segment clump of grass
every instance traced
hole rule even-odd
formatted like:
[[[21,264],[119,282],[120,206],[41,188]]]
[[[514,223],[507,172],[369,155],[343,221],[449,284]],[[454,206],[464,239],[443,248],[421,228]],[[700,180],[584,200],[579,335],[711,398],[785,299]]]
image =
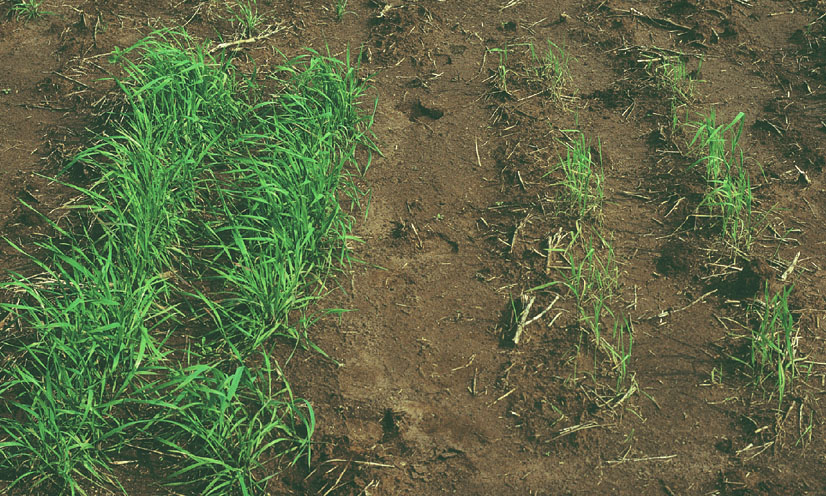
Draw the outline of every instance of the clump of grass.
[[[752,330],[750,338],[750,366],[754,374],[754,378],[759,387],[764,388],[767,383],[771,383],[778,396],[778,408],[782,405],[784,397],[798,375],[797,336],[794,319],[789,308],[788,298],[794,286],[787,286],[772,295],[767,284],[764,291],[764,300],[755,302],[750,308],[750,312],[757,316],[758,323]]]
[[[169,471],[172,484],[198,484],[199,494],[259,494],[272,473],[261,468],[267,460],[281,458],[292,464],[308,454],[315,421],[310,403],[294,398],[285,377],[265,352],[276,336],[287,336],[295,345],[309,305],[325,291],[324,280],[336,263],[346,262],[351,219],[339,205],[337,195],[355,161],[356,146],[373,147],[368,135],[372,117],[364,117],[356,107],[365,85],[355,66],[314,52],[285,62],[278,70],[279,93],[272,100],[260,101],[253,81],[239,81],[228,60],[217,61],[181,32],[163,31],[113,55],[126,77],[116,82],[124,94],[125,112],[120,125],[78,156],[66,168],[82,165],[95,179],[90,186],[73,186],[85,199],[69,205],[88,228],[79,232],[51,224],[58,236],[37,246],[46,258],[31,258],[42,274],[31,277],[14,274],[0,289],[18,298],[0,305],[29,337],[4,350],[20,358],[2,374],[0,389],[0,472],[14,474],[13,485],[27,484],[51,493],[83,493],[90,484],[119,486],[109,469],[127,446],[162,453],[179,465]],[[252,368],[247,358],[260,353],[264,365]],[[169,343],[185,341],[193,343],[187,350],[175,350]],[[353,185],[344,191],[356,202],[361,192]]]
[[[749,253],[759,226],[759,222],[754,213],[750,177],[744,165],[743,152],[739,145],[739,141],[743,128],[744,113],[740,113],[728,124],[717,124],[714,109],[701,122],[693,123],[698,128],[689,146],[699,150],[702,155],[692,166],[704,164],[704,178],[708,186],[700,206],[708,209],[709,215],[720,220],[722,239],[735,253]]]
[[[754,227],[751,186],[750,179],[747,171],[741,169],[733,176],[727,175],[718,180],[711,183],[711,189],[705,194],[701,205],[706,207],[712,212],[717,212],[721,222],[721,229],[725,240],[732,249],[738,252],[749,252],[754,240]]]
[[[230,20],[238,25],[241,37],[251,37],[259,34],[260,28],[264,21],[264,16],[259,14],[257,6],[257,0],[238,0],[231,4],[227,4],[227,9],[230,15]]]
[[[702,58],[699,63],[696,71],[690,71],[683,56],[667,56],[663,55],[649,60],[646,64],[646,70],[654,79],[657,87],[667,95],[670,103],[672,123],[672,132],[676,130],[679,124],[679,110],[695,101],[695,94],[697,81],[696,76],[702,68]]]
[[[563,201],[571,213],[578,218],[594,217],[599,218],[604,197],[604,173],[602,163],[601,146],[598,141],[595,148],[592,143],[580,130],[567,130],[562,132],[575,134],[568,144],[560,141],[566,148],[566,155],[555,168],[561,170],[563,176],[560,182],[563,188]]]
[[[12,486],[24,483],[47,492],[82,493],[85,484],[118,484],[110,477],[109,462],[150,422],[127,414],[141,402],[152,402],[152,380],[168,352],[161,350],[163,335],[156,332],[179,316],[175,308],[157,306],[162,283],[155,277],[142,278],[117,263],[111,245],[99,252],[93,243],[86,249],[58,246],[53,240],[37,244],[47,255],[45,261],[32,259],[43,272],[34,279],[15,274],[1,287],[17,295],[18,302],[1,304],[2,309],[19,318],[33,337],[30,343],[20,345],[16,352],[24,361],[6,371],[0,395],[15,398],[3,402],[2,408],[15,415],[0,417],[0,466],[15,473]]]
[[[571,76],[568,66],[570,60],[570,56],[564,47],[559,47],[550,40],[546,40],[547,44],[547,51],[538,52],[533,43],[529,43],[530,60],[529,75],[531,79],[540,83],[553,99],[558,100],[562,99],[562,91],[566,83],[570,82]]]
[[[365,120],[354,108],[365,87],[357,78],[358,67],[314,54],[290,60],[278,69],[296,91],[280,95],[277,109],[269,104],[258,106],[265,116],[255,119],[254,130],[243,134],[232,145],[233,150],[242,150],[242,156],[230,162],[226,172],[231,181],[218,183],[215,216],[228,220],[220,225],[205,227],[211,243],[202,247],[213,255],[210,278],[227,283],[221,293],[220,310],[213,317],[224,314],[223,321],[231,324],[216,323],[216,328],[243,356],[276,335],[300,338],[299,330],[289,320],[290,312],[305,308],[315,297],[301,292],[307,287],[306,274],[312,271],[321,283],[332,263],[347,262],[346,240],[353,220],[343,213],[337,199],[339,182],[347,183],[345,171],[355,160],[355,150],[359,143],[369,144],[368,136],[359,130]],[[351,188],[343,193],[357,203],[360,191]],[[302,125],[284,126],[285,121]]]
[[[603,238],[597,235],[597,245],[593,236],[584,236],[581,225],[577,230],[571,232],[571,242],[563,254],[569,270],[564,279],[564,284],[575,297],[578,307],[585,308],[587,302],[594,299],[604,302],[613,298],[618,287],[618,271],[614,258],[613,247]]]
[[[12,11],[16,17],[27,21],[39,18],[49,13],[42,9],[42,0],[20,0],[13,2]]]
[[[707,116],[695,124],[698,129],[689,146],[694,147],[695,145],[706,153],[694,165],[705,162],[705,177],[708,182],[716,181],[735,172],[743,166],[743,155],[742,150],[739,146],[739,141],[742,134],[745,115],[741,112],[733,119],[731,123],[718,125],[716,121],[716,114],[713,107]]]
[[[627,316],[614,316],[612,338],[615,344],[607,343],[603,347],[606,351],[613,366],[614,373],[616,374],[616,383],[615,390],[620,391],[627,381],[633,382],[633,375],[629,376],[629,363],[632,355],[634,339],[633,334],[633,325],[631,319]]]
[[[598,368],[600,361],[599,353],[610,361],[613,372],[616,376],[616,391],[620,392],[628,377],[628,367],[633,347],[633,335],[631,322],[627,317],[617,314],[611,309],[616,293],[619,289],[619,272],[614,257],[613,247],[608,241],[597,233],[593,235],[585,235],[581,226],[577,223],[577,229],[570,233],[570,241],[566,248],[557,248],[565,262],[565,268],[560,270],[561,279],[532,288],[533,292],[553,286],[564,287],[574,300],[577,313],[577,321],[584,335],[588,336],[594,348],[594,369]]]
[[[678,103],[687,104],[694,101],[697,81],[696,74],[702,69],[702,60],[699,61],[698,68],[694,71],[690,71],[685,60],[682,56],[662,56],[656,59],[650,59],[646,64],[646,70],[654,77],[657,87],[665,92],[674,100]]]
[[[348,0],[336,0],[334,6],[336,19],[340,21],[348,11],[346,10],[348,2]]]
[[[310,441],[314,430],[315,422],[312,408],[306,400],[295,400],[279,369],[275,374],[268,359],[264,354],[265,368],[256,371],[239,364],[232,373],[223,372],[220,366],[199,364],[180,371],[172,371],[165,387],[171,387],[169,408],[156,427],[163,433],[158,439],[173,454],[181,457],[181,466],[168,477],[174,481],[171,486],[201,484],[199,494],[210,495],[241,494],[260,494],[265,490],[266,482],[277,474],[266,469],[263,464],[268,453],[275,452],[284,457],[293,457],[293,462],[306,455],[309,461]]]

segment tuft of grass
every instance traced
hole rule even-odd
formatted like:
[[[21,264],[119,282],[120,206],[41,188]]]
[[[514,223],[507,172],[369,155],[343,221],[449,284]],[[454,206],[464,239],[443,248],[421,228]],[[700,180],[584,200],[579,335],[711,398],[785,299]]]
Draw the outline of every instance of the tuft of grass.
[[[311,439],[315,426],[313,411],[307,400],[295,400],[279,368],[274,370],[267,355],[262,355],[266,366],[256,371],[240,364],[229,374],[218,365],[197,364],[169,374],[169,407],[157,427],[162,434],[158,439],[172,454],[180,457],[181,461],[177,470],[169,476],[171,486],[190,486],[194,483],[200,486],[199,494],[210,495],[241,494],[263,494],[267,481],[277,474],[263,466],[270,453],[278,453],[282,457],[292,457],[293,463],[306,456],[309,461]]]
[[[571,242],[563,254],[569,270],[564,279],[564,284],[575,297],[578,307],[584,308],[589,300],[595,299],[604,302],[613,298],[618,287],[618,270],[614,258],[613,247],[602,237],[597,234],[597,245],[593,236],[584,237],[581,225],[577,230],[571,232]]]
[[[707,116],[694,124],[697,130],[689,146],[700,148],[704,154],[694,165],[705,162],[704,178],[710,183],[731,175],[743,166],[743,154],[739,144],[744,124],[744,113],[740,112],[730,123],[717,125],[716,114],[713,107]]]
[[[125,79],[117,81],[127,103],[128,118],[112,133],[102,138],[100,142],[77,155],[67,168],[80,164],[100,178],[87,188],[77,188],[89,201],[73,208],[91,212],[122,262],[138,273],[177,273],[192,263],[188,248],[199,235],[201,221],[192,212],[203,212],[208,201],[210,163],[220,158],[230,144],[229,135],[239,132],[239,126],[248,120],[249,105],[235,95],[241,90],[227,62],[218,64],[199,47],[193,46],[187,37],[160,33],[123,50],[116,48],[110,62],[121,66],[126,74]],[[141,55],[140,63],[129,60],[128,55]]]
[[[334,8],[336,19],[338,21],[342,20],[345,14],[349,12],[345,9],[347,8],[348,0],[336,0]]]
[[[648,60],[646,64],[646,70],[654,79],[656,86],[667,95],[671,107],[672,132],[676,131],[679,125],[679,119],[680,109],[684,109],[688,105],[694,102],[696,98],[697,75],[702,67],[702,59],[700,59],[697,69],[693,71],[689,71],[685,58],[681,56],[661,55]]]
[[[42,10],[42,0],[18,0],[12,3],[12,11],[17,18],[27,21],[39,18],[50,13]]]
[[[601,361],[607,358],[616,377],[615,390],[618,394],[629,379],[628,366],[633,348],[633,327],[631,321],[625,316],[616,314],[611,308],[619,287],[619,272],[616,264],[612,245],[598,233],[586,236],[578,223],[576,229],[570,233],[570,241],[566,248],[557,248],[565,262],[565,268],[559,271],[562,278],[533,288],[529,291],[538,291],[552,286],[565,288],[574,299],[577,315],[577,320],[583,336],[587,336],[594,349],[594,369],[598,369]]]
[[[149,421],[129,414],[140,402],[152,401],[153,379],[169,352],[162,349],[165,331],[180,315],[174,306],[159,305],[163,284],[157,276],[142,277],[117,262],[117,256],[110,244],[99,249],[91,242],[83,250],[78,246],[62,246],[51,240],[37,244],[46,254],[46,260],[31,259],[43,272],[33,279],[16,273],[1,288],[18,295],[17,303],[0,303],[2,310],[17,317],[34,338],[28,343],[21,343],[14,351],[23,361],[6,372],[0,395],[14,397],[1,406],[15,415],[0,417],[0,466],[15,473],[12,486],[21,484],[50,491],[84,494],[82,488],[89,484],[118,484],[110,475],[109,464],[126,445],[138,437]]]
[[[702,155],[691,167],[704,164],[704,178],[708,187],[700,206],[707,207],[709,215],[720,220],[722,240],[734,253],[749,253],[761,223],[753,211],[753,198],[750,177],[744,165],[743,152],[738,143],[743,129],[744,113],[740,113],[728,124],[717,124],[714,109],[701,121],[692,124],[698,129],[689,146],[699,150]]]
[[[550,40],[546,40],[547,46],[547,51],[537,52],[533,43],[529,43],[529,48],[531,64],[529,68],[529,75],[531,79],[540,83],[553,99],[558,100],[562,99],[562,91],[564,87],[571,79],[569,68],[570,55],[564,48],[555,44]]]
[[[619,392],[628,381],[633,382],[633,374],[629,375],[629,363],[632,355],[634,339],[633,334],[633,325],[629,316],[617,316],[612,313],[613,321],[613,325],[611,337],[612,342],[606,340],[602,344],[602,348],[607,355],[612,365],[616,380],[615,391]]]
[[[257,0],[236,0],[233,5],[227,3],[227,9],[230,15],[230,20],[238,25],[241,37],[248,38],[254,36],[260,33],[260,29],[264,22],[264,16],[259,13],[257,6]]]
[[[650,59],[646,64],[646,71],[653,76],[658,88],[664,91],[679,104],[689,104],[695,100],[697,80],[696,76],[702,68],[702,58],[699,62],[698,67],[695,71],[690,71],[685,60],[682,56],[662,56],[655,59]]]
[[[560,141],[566,148],[566,156],[562,158],[554,170],[561,169],[563,177],[560,182],[563,188],[563,201],[566,205],[569,212],[581,219],[590,216],[599,219],[604,196],[604,185],[605,179],[602,164],[601,144],[597,142],[595,148],[591,142],[580,130],[566,130],[562,132],[575,134],[568,144]]]
[[[778,409],[782,404],[784,397],[798,375],[797,336],[794,319],[789,308],[788,298],[794,286],[787,286],[772,295],[767,284],[764,291],[764,298],[751,305],[750,312],[757,317],[758,323],[752,330],[750,338],[750,365],[757,385],[762,388],[771,382],[778,396]]]

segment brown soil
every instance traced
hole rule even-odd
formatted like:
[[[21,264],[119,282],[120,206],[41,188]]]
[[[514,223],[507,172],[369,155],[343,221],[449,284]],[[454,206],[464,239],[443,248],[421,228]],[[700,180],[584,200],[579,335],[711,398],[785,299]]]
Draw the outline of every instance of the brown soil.
[[[362,46],[364,71],[375,74],[370,98],[378,98],[374,129],[383,156],[374,158],[365,179],[372,191],[368,215],[355,232],[366,242],[352,246],[359,263],[338,278],[343,288],[323,305],[355,310],[315,326],[312,339],[341,365],[301,350],[286,367],[296,394],[312,400],[318,423],[312,467],[297,467],[270,485],[272,494],[826,494],[824,427],[826,244],[824,175],[826,146],[826,5],[823,1],[603,1],[351,0],[342,20],[336,20],[332,2],[259,1],[260,10],[285,28],[272,38],[243,46],[235,55],[239,64],[253,61],[262,72],[278,57],[273,47],[292,55],[307,47],[336,54]],[[102,117],[113,96],[105,53],[129,45],[158,27],[184,25],[197,37],[227,40],[236,36],[219,2],[98,0],[47,2],[42,7],[53,14],[26,23],[12,18],[9,1],[0,4],[0,206],[5,237],[28,240],[41,223],[17,202],[21,199],[47,213],[66,194],[36,174],[50,175],[104,123]],[[573,226],[571,218],[557,214],[555,176],[547,174],[563,150],[564,130],[577,128],[600,142],[607,181],[601,231],[612,241],[620,269],[620,305],[633,319],[635,341],[630,368],[637,386],[628,397],[615,396],[611,372],[597,366],[581,340],[566,292],[546,318],[527,326],[519,346],[507,346],[512,299],[549,280],[548,237]],[[754,183],[756,207],[769,219],[749,259],[732,261],[715,251],[712,229],[693,217],[703,186],[679,136],[670,136],[669,107],[640,60],[670,50],[687,53],[692,69],[703,58],[694,111],[715,107],[721,121],[746,112],[743,147]],[[794,384],[781,408],[751,383],[743,339],[747,304],[768,280],[773,288],[798,251],[792,299],[806,375]],[[554,100],[521,75],[528,40],[542,46],[547,38],[575,57],[562,100]],[[167,494],[147,471],[121,474],[131,494]],[[492,79],[499,57],[488,49],[509,48],[509,96],[497,91]],[[2,269],[19,269],[22,261],[6,246],[0,252]],[[539,292],[535,308],[546,308],[558,291]]]

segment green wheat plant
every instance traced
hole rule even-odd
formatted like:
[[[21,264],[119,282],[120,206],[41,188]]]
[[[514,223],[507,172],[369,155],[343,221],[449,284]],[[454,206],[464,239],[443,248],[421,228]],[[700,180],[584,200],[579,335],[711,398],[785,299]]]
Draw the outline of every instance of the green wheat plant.
[[[736,253],[746,252],[750,250],[760,223],[753,209],[753,198],[750,177],[744,165],[743,152],[738,143],[743,129],[744,114],[740,113],[728,124],[717,124],[713,108],[703,120],[694,124],[697,130],[689,146],[700,151],[701,156],[692,166],[704,165],[704,176],[707,188],[700,205],[708,209],[710,215],[720,220],[722,240]]]
[[[579,130],[568,130],[575,134],[570,143],[559,142],[566,147],[566,156],[562,158],[554,170],[561,169],[562,177],[560,184],[563,189],[562,200],[566,205],[568,211],[578,218],[593,217],[599,219],[604,196],[604,184],[605,180],[602,162],[601,147],[598,141],[594,149],[591,141]]]
[[[171,461],[164,482],[203,494],[261,494],[278,467],[309,457],[315,421],[311,404],[293,395],[286,377],[268,352],[280,344],[313,346],[306,330],[312,319],[310,304],[328,292],[325,281],[336,266],[348,263],[353,219],[338,200],[349,198],[355,206],[363,195],[352,179],[367,168],[356,163],[356,148],[378,151],[371,141],[372,116],[358,109],[366,84],[357,65],[315,52],[284,60],[271,77],[276,94],[265,101],[253,80],[237,73],[226,58],[216,59],[183,31],[159,31],[126,49],[115,49],[110,60],[123,76],[115,81],[123,96],[123,113],[116,126],[68,163],[66,170],[83,169],[92,180],[85,186],[62,182],[79,193],[79,198],[63,207],[80,221],[67,226],[48,221],[53,237],[34,246],[39,256],[29,256],[37,275],[12,274],[0,289],[12,299],[0,303],[0,309],[26,338],[0,344],[15,359],[0,374],[0,472],[12,475],[12,484],[48,494],[85,494],[91,486],[120,487],[112,466],[123,461],[123,449],[145,449]]]
[[[228,4],[227,9],[230,15],[230,20],[238,25],[242,36],[245,37],[250,37],[254,36],[260,32],[260,28],[264,21],[264,16],[258,13],[257,0],[239,0],[234,2],[234,6]]]
[[[743,166],[743,152],[739,146],[739,142],[743,129],[745,115],[741,112],[728,124],[717,124],[715,110],[712,108],[707,116],[694,124],[697,129],[694,137],[689,144],[689,147],[695,147],[700,149],[703,155],[694,165],[705,163],[705,178],[707,182],[712,182],[731,175]]]
[[[493,76],[494,86],[498,92],[504,95],[509,95],[508,84],[508,76],[509,72],[508,65],[508,45],[503,48],[492,48],[487,51],[498,55],[498,64]]]
[[[570,241],[567,247],[556,249],[565,261],[564,267],[559,269],[560,279],[534,287],[529,291],[537,291],[551,287],[563,287],[573,299],[577,314],[577,321],[582,333],[593,344],[594,354],[594,368],[598,369],[600,361],[607,358],[616,377],[616,392],[620,392],[629,377],[628,368],[633,346],[633,337],[631,321],[627,317],[618,315],[612,310],[613,301],[619,289],[619,273],[611,244],[598,233],[587,235],[583,232],[583,228],[578,224],[576,229],[570,233]]]
[[[576,229],[570,232],[570,240],[566,247],[553,249],[565,260],[564,268],[560,270],[561,280],[555,281],[534,287],[530,291],[535,291],[554,286],[561,286],[567,289],[574,298],[577,306],[582,312],[581,316],[582,320],[588,320],[588,315],[586,311],[589,301],[596,299],[602,302],[601,307],[608,301],[614,298],[619,288],[619,272],[616,263],[612,245],[597,232],[587,236],[581,223],[577,223]]]
[[[680,56],[663,56],[656,59],[650,60],[646,65],[646,71],[654,77],[657,87],[665,92],[679,104],[687,104],[692,102],[695,98],[696,86],[698,81],[694,74],[698,73],[702,67],[702,60],[700,60],[696,71],[689,71],[687,64],[684,58]]]
[[[679,118],[680,110],[695,101],[696,86],[698,81],[695,75],[702,69],[702,59],[700,59],[696,71],[690,71],[683,56],[661,56],[647,61],[646,70],[654,79],[656,86],[668,96],[671,112],[672,132],[676,131],[679,124]]]
[[[100,178],[88,188],[75,187],[90,201],[72,208],[88,210],[95,217],[110,243],[137,272],[174,273],[190,263],[187,249],[198,236],[200,228],[192,211],[202,211],[207,200],[209,164],[229,145],[229,135],[247,120],[248,104],[234,96],[240,90],[227,62],[218,64],[185,37],[160,33],[123,50],[116,50],[111,61],[121,66],[126,74],[124,79],[117,81],[128,103],[129,116],[115,132],[103,137],[99,143],[81,152],[66,168],[72,168],[79,164]],[[141,55],[140,63],[127,57],[135,51]]]
[[[734,176],[725,176],[721,179],[711,183],[711,188],[705,195],[701,204],[719,215],[723,235],[729,246],[738,251],[749,252],[754,239],[754,221],[753,217],[751,185],[748,173],[742,169]]]
[[[340,21],[348,11],[346,10],[347,8],[348,0],[336,0],[334,7],[336,19]]]
[[[239,494],[249,495],[262,493],[268,480],[277,474],[263,466],[269,452],[276,451],[293,463],[306,456],[309,461],[310,442],[315,426],[313,411],[308,402],[294,398],[280,371],[273,369],[268,357],[264,356],[265,366],[257,371],[241,365],[229,373],[222,371],[219,364],[197,364],[180,371],[172,371],[166,384],[169,409],[158,423],[159,441],[183,460],[180,467],[168,477],[173,481],[170,486],[190,486],[194,483],[200,483],[199,494],[210,495]]]
[[[551,40],[546,40],[547,46],[547,51],[537,51],[533,43],[528,44],[530,56],[531,64],[529,68],[529,76],[535,81],[539,82],[552,97],[557,100],[561,99],[563,86],[570,81],[571,77],[569,69],[570,56],[564,48],[554,44]]]
[[[35,337],[31,343],[21,344],[13,352],[25,357],[24,362],[6,371],[0,395],[13,394],[12,398],[1,406],[17,415],[0,417],[0,466],[17,474],[11,485],[25,484],[31,488],[40,487],[45,491],[81,493],[84,484],[118,484],[111,477],[109,464],[126,444],[138,438],[150,421],[125,414],[140,403],[152,399],[153,380],[169,352],[162,349],[164,333],[157,332],[176,320],[179,314],[174,307],[157,305],[163,285],[159,279],[146,273],[137,274],[116,263],[116,256],[110,245],[99,252],[92,242],[83,250],[76,246],[67,248],[49,241],[38,244],[48,260],[31,259],[43,272],[33,278],[12,273],[12,279],[2,285],[2,290],[18,294],[17,303],[0,303],[0,309],[17,316]]]
[[[616,391],[620,391],[629,379],[629,363],[632,355],[634,338],[633,335],[633,324],[628,316],[618,317],[614,316],[614,320],[612,336],[614,344],[609,343],[603,347],[607,352],[613,365],[616,376]]]
[[[597,235],[600,243],[608,248],[601,251],[599,245],[595,245],[593,236],[586,237],[579,231],[572,233],[571,243],[563,256],[568,267],[567,275],[563,273],[563,284],[574,296],[580,316],[579,320],[589,330],[594,342],[599,345],[603,342],[602,327],[603,319],[611,312],[608,306],[618,288],[618,271],[614,259],[612,247],[602,238]]]
[[[764,298],[751,306],[750,311],[758,318],[758,323],[752,331],[750,338],[750,366],[754,374],[755,382],[761,387],[765,387],[766,383],[772,383],[778,396],[778,406],[782,406],[783,400],[798,374],[797,340],[798,334],[792,314],[789,308],[788,298],[794,286],[788,286],[773,294],[771,293],[767,284],[764,290]]]

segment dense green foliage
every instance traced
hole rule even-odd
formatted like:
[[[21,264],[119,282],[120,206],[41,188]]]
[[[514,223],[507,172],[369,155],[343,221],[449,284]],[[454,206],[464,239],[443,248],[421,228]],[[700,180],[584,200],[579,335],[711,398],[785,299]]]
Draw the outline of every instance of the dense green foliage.
[[[365,87],[355,66],[314,52],[283,62],[261,83],[239,76],[229,59],[216,60],[183,32],[159,32],[111,56],[126,76],[117,80],[126,104],[117,128],[77,156],[66,168],[81,168],[96,180],[84,186],[71,185],[83,198],[70,205],[86,228],[51,224],[56,236],[38,243],[40,256],[30,258],[42,271],[36,276],[13,275],[2,287],[12,298],[0,306],[18,324],[23,338],[2,349],[15,360],[0,376],[0,470],[14,474],[15,482],[43,491],[81,494],[93,484],[121,487],[112,472],[113,465],[133,463],[137,452],[170,459],[169,484],[195,484],[203,494],[256,494],[284,461],[293,463],[309,454],[315,419],[309,402],[293,397],[289,384],[269,352],[276,343],[306,343],[307,307],[324,292],[324,279],[336,264],[346,260],[351,218],[339,206],[340,185],[356,201],[360,194],[348,177],[358,145],[374,148],[367,135],[372,121],[356,109]]]

